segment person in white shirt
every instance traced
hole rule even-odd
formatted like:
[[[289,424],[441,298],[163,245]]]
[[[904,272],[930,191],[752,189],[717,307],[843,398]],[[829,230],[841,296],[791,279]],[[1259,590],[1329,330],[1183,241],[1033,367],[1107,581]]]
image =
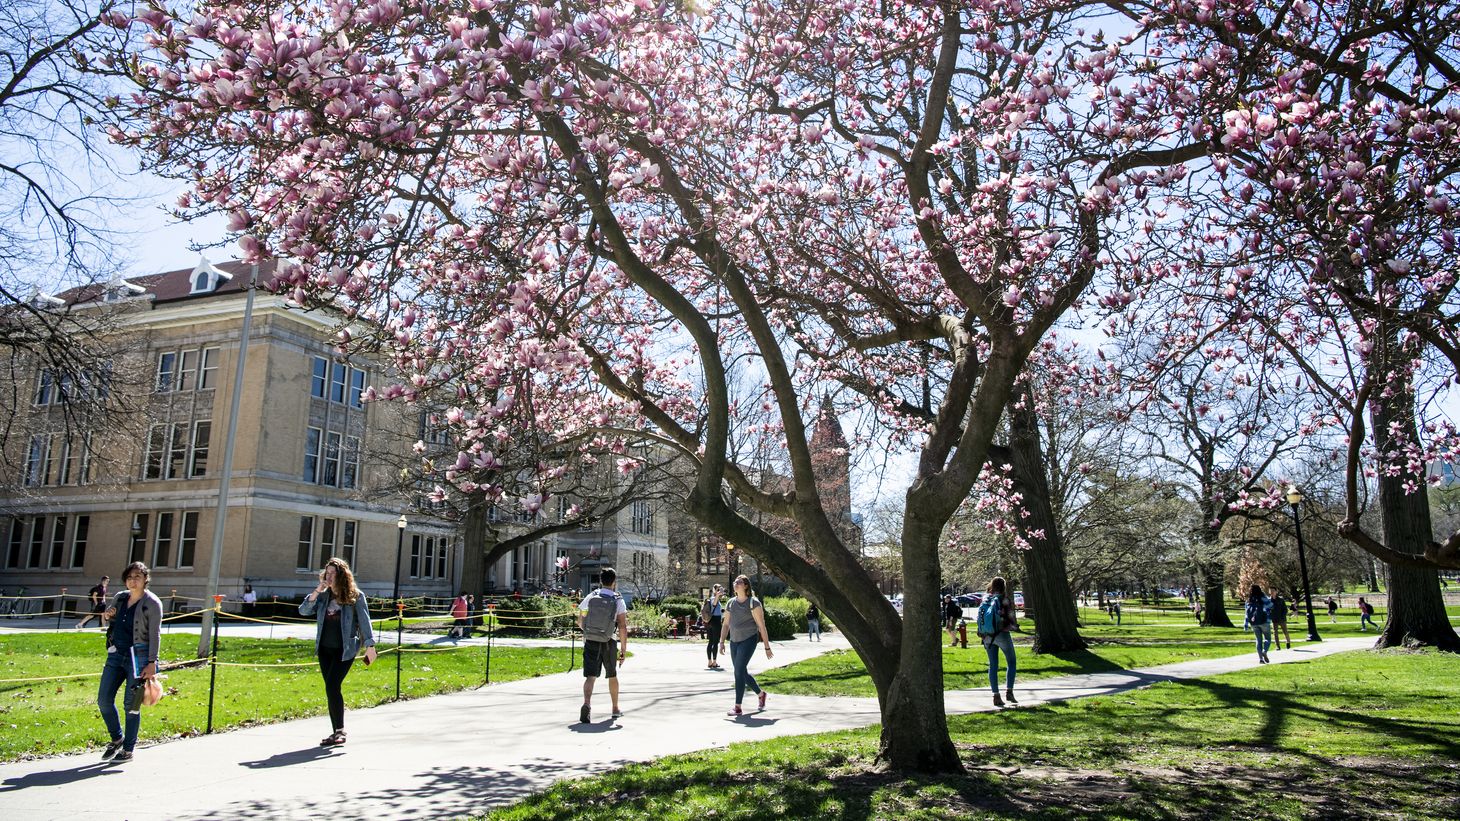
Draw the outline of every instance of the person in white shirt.
[[[601,673],[607,678],[612,705],[612,718],[623,716],[619,704],[619,684],[616,667],[624,661],[627,642],[627,609],[622,597],[616,590],[616,572],[609,566],[600,571],[601,580],[599,588],[584,598],[580,604],[577,620],[584,637],[583,642],[584,699],[580,712],[580,723],[589,723],[591,718],[591,700],[597,679]]]

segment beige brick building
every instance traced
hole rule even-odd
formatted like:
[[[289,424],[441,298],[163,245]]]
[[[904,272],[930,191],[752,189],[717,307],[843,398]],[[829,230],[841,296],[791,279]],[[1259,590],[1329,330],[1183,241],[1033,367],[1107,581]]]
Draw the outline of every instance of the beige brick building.
[[[205,259],[198,266],[57,295],[80,310],[114,311],[120,348],[108,366],[110,390],[132,390],[135,410],[107,421],[105,429],[80,431],[66,425],[62,409],[74,389],[42,368],[18,377],[31,395],[28,432],[12,439],[21,475],[4,479],[0,536],[5,539],[0,584],[12,596],[21,585],[32,594],[50,594],[63,587],[82,594],[104,573],[116,580],[127,561],[141,559],[153,567],[153,591],[199,600],[205,591],[212,552],[216,505],[249,271],[242,263],[209,264]],[[248,582],[261,597],[294,597],[310,589],[323,560],[336,554],[350,561],[364,590],[372,596],[388,595],[394,583],[402,499],[386,491],[391,481],[383,462],[369,455],[401,444],[399,409],[361,401],[362,392],[382,374],[369,362],[336,360],[330,339],[333,321],[294,307],[281,297],[257,292],[244,376],[222,554],[220,590],[234,601]],[[462,543],[451,526],[415,516],[403,534],[402,589],[408,595],[447,595],[455,585]]]
[[[153,567],[153,591],[197,603],[205,595],[229,411],[249,274],[248,265],[201,261],[193,268],[125,280],[42,298],[77,311],[109,312],[117,349],[90,389],[124,393],[130,408],[81,430],[67,411],[82,394],[69,379],[35,366],[11,376],[29,398],[14,413],[23,431],[10,437],[12,476],[0,477],[0,591],[82,595],[104,573],[117,583],[126,562],[139,559]],[[261,597],[295,598],[313,588],[316,570],[334,554],[349,560],[363,589],[372,597],[389,596],[395,581],[398,536],[402,595],[448,597],[460,588],[463,544],[457,524],[412,507],[422,500],[402,496],[394,484],[415,440],[430,438],[424,415],[398,403],[361,401],[367,387],[385,382],[380,367],[365,361],[340,361],[332,343],[334,320],[299,308],[262,290],[256,293],[242,392],[222,552],[220,591],[235,603],[248,583]],[[563,587],[586,591],[603,565],[616,565],[628,593],[657,596],[670,586],[666,503],[637,501],[586,528],[554,534],[517,550],[484,570],[484,589],[495,594]],[[492,526],[507,534],[531,526],[504,509]],[[567,558],[570,571],[558,573],[558,558]],[[409,514],[404,532],[396,526],[402,513]]]

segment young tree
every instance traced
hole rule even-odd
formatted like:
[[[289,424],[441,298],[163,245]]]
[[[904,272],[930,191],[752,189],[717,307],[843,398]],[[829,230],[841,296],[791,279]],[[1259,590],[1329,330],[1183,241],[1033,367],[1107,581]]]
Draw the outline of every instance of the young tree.
[[[978,477],[1015,380],[1032,348],[1102,275],[1100,300],[1117,306],[1151,279],[1139,263],[1148,196],[1184,174],[1178,163],[1208,150],[1165,125],[1172,82],[1142,84],[1142,103],[1122,93],[1116,78],[1148,70],[1141,57],[1098,34],[1100,8],[1036,3],[725,2],[720,4],[419,2],[406,14],[394,0],[360,5],[289,0],[242,3],[212,0],[182,18],[159,6],[140,15],[152,47],[137,55],[138,108],[150,125],[117,136],[146,150],[159,171],[193,179],[199,209],[229,212],[250,253],[298,260],[275,285],[334,298],[396,328],[402,347],[436,348],[433,323],[448,322],[454,339],[511,338],[537,367],[571,373],[584,361],[600,389],[628,404],[696,466],[689,512],[828,608],[867,665],[883,708],[882,757],[895,769],[946,772],[962,768],[944,720],[938,622],[939,535]],[[804,421],[828,382],[865,394],[897,425],[881,442],[915,441],[920,451],[900,536],[906,621],[900,620],[824,510]],[[762,374],[790,465],[791,489],[765,488],[728,456],[733,412],[726,363],[744,360]],[[425,292],[453,295],[463,312],[417,328],[410,303]],[[791,521],[816,560],[808,562],[741,511]],[[485,380],[504,366],[490,357],[476,366]]]

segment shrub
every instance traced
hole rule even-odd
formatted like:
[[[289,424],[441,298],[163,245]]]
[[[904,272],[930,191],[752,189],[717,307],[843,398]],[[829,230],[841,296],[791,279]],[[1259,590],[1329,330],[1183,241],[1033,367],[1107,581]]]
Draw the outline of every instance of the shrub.
[[[701,607],[699,603],[687,603],[680,601],[671,601],[667,599],[659,604],[660,609],[671,617],[680,618],[689,618],[692,622],[698,618]]]
[[[666,596],[661,602],[661,604],[688,604],[697,607],[701,604],[701,600],[697,595],[685,593]]]
[[[661,605],[644,602],[635,602],[628,611],[627,619],[630,630],[641,636],[657,638],[669,638],[675,626],[675,618],[665,613]]]
[[[779,606],[764,605],[764,615],[767,632],[770,640],[783,640],[793,638],[796,632],[804,626],[804,621],[799,621],[794,614]]]
[[[797,622],[796,631],[803,632],[806,627],[806,612],[810,604],[809,600],[799,597],[793,598],[775,598],[763,600],[767,607],[774,606],[791,614]],[[834,628],[833,620],[823,608],[820,615],[820,627],[824,632]]]
[[[496,602],[496,622],[503,628],[530,634],[553,635],[568,632],[575,624],[576,603],[567,597],[537,595],[519,599],[504,597]]]

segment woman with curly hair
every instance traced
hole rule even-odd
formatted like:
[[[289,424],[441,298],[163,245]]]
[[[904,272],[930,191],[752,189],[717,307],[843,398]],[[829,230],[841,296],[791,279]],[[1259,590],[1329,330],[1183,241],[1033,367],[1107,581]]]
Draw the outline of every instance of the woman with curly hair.
[[[325,687],[333,733],[320,742],[320,746],[337,746],[345,743],[344,704],[341,687],[356,657],[363,648],[366,667],[376,659],[375,642],[365,595],[357,588],[348,563],[340,558],[330,558],[320,573],[320,580],[316,589],[304,599],[299,608],[301,615],[315,615],[317,619],[316,650]]]

